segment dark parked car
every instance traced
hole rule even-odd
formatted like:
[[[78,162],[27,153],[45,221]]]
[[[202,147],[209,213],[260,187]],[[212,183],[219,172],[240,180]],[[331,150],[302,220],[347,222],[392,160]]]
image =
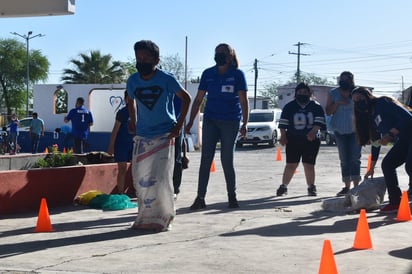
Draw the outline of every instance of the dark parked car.
[[[335,136],[333,131],[330,127],[330,122],[331,116],[325,116],[326,124],[326,129],[325,131],[321,131],[321,141],[326,141],[324,142],[328,145],[332,145],[336,144]]]

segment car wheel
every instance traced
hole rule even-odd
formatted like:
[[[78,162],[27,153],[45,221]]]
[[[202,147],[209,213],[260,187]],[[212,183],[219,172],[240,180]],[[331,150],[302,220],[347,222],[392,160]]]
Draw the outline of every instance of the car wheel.
[[[272,138],[270,142],[269,141],[269,146],[272,147],[274,147],[277,141],[277,134],[276,129],[272,134]]]
[[[333,140],[331,136],[329,135],[331,134],[325,133],[325,140],[327,145],[333,145]]]

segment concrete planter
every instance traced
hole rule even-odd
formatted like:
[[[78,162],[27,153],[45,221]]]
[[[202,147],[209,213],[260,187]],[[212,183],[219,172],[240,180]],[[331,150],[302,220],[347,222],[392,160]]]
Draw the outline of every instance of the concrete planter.
[[[78,195],[91,190],[98,190],[107,193],[111,193],[116,187],[117,163],[109,163],[107,164],[100,164],[51,168],[23,170],[18,170],[0,171],[0,215],[36,211],[39,209],[41,199],[45,197],[49,208],[71,204]],[[127,184],[129,187],[130,194],[133,194],[131,172],[130,164],[127,175]]]

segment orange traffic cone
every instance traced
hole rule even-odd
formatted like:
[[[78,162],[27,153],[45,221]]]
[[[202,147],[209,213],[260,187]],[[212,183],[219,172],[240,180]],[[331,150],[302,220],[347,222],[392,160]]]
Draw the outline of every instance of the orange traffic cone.
[[[356,233],[354,242],[353,247],[355,249],[372,249],[372,243],[368,224],[365,209],[361,209],[360,214],[358,221]]]
[[[282,159],[282,157],[280,147],[278,147],[277,152],[277,156],[276,161],[281,161]]]
[[[53,231],[53,229],[51,223],[49,214],[48,209],[47,203],[45,198],[42,198],[40,206],[40,208],[38,216],[37,225],[35,231],[38,232],[49,232]]]
[[[412,219],[411,214],[411,212],[409,204],[408,195],[406,191],[403,191],[401,200],[400,205],[398,211],[397,217],[397,221],[409,221]]]
[[[44,153],[48,154],[49,152],[47,146],[44,151]]]
[[[324,240],[324,244],[323,245],[321,261],[320,260],[319,274],[333,274],[338,273],[331,244],[330,240]]]
[[[63,153],[66,154],[67,152],[66,147],[63,148]]]
[[[367,172],[371,170],[372,155],[370,154],[368,157],[367,168]]]
[[[215,172],[216,171],[215,164],[214,160],[212,160],[212,163],[210,168],[210,172]]]

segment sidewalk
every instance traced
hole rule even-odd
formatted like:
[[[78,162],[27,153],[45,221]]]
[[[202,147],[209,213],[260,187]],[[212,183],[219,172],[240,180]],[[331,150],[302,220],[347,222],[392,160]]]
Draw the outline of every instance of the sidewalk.
[[[333,197],[341,189],[339,160],[336,147],[322,146],[316,167],[317,197],[308,197],[302,165],[298,169],[288,189],[288,196],[276,197],[274,192],[280,183],[285,163],[284,147],[282,149],[283,161],[276,161],[276,148],[246,149],[236,150],[235,159],[237,172],[239,209],[228,209],[224,178],[218,152],[215,159],[216,171],[211,174],[206,200],[207,209],[194,212],[188,210],[196,195],[198,170],[200,158],[200,152],[189,152],[190,168],[184,171],[181,193],[176,203],[177,214],[171,231],[154,234],[128,229],[136,216],[136,209],[106,212],[81,206],[49,209],[54,232],[46,233],[34,233],[38,213],[2,217],[0,221],[0,273],[306,273],[318,273],[324,240],[330,240],[339,274],[351,273],[374,274],[379,273],[412,274],[412,222],[397,222],[395,214],[383,215],[376,211],[366,213],[374,249],[354,250],[353,246],[359,214],[339,214],[322,211],[321,204],[323,199]],[[399,171],[402,190],[407,190],[408,179],[402,166]],[[366,149],[362,157],[362,173],[366,169],[367,155]],[[382,176],[377,167],[375,176]]]

